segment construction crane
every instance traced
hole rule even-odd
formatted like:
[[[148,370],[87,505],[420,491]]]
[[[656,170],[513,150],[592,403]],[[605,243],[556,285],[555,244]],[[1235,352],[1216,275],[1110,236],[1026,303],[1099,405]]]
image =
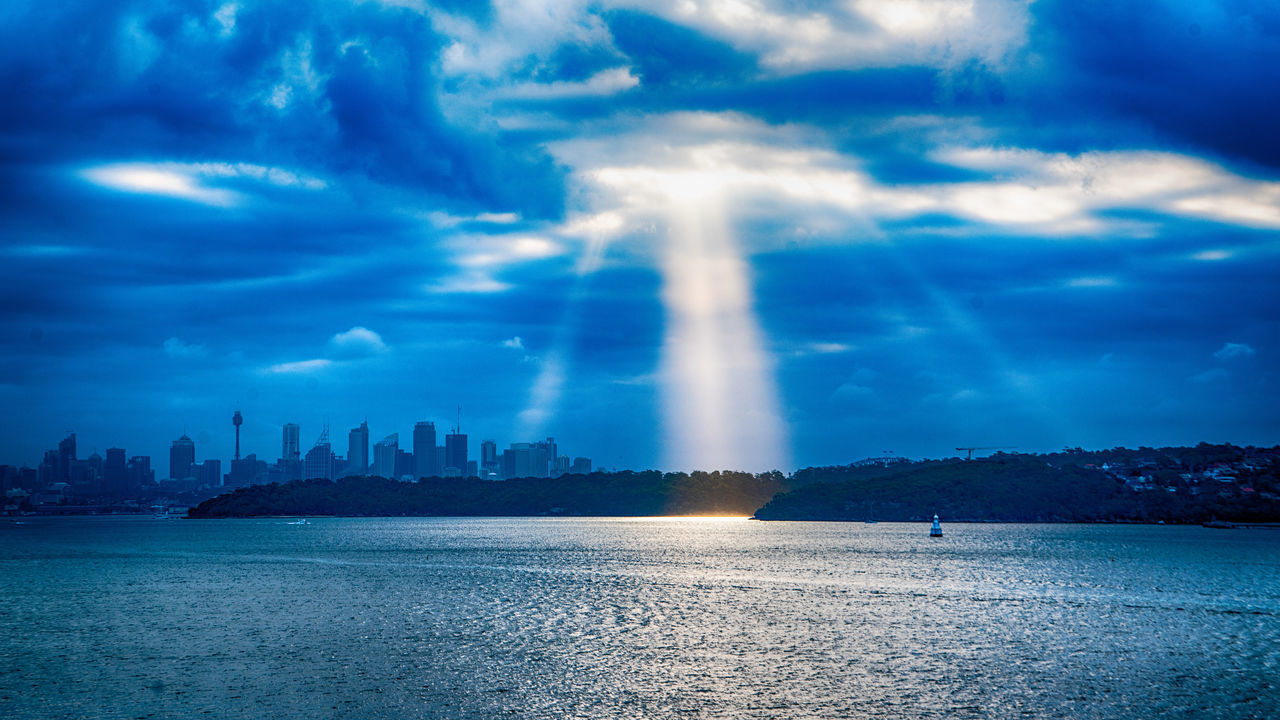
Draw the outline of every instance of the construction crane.
[[[1013,449],[1017,446],[990,446],[980,447],[974,446],[976,447],[958,447],[954,449],[957,451],[966,451],[967,455],[966,460],[972,460],[972,453],[976,450],[992,450]]]

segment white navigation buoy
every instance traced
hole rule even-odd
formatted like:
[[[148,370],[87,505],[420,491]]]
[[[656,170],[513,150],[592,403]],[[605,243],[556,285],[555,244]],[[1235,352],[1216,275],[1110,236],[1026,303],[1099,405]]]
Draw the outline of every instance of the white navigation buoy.
[[[938,514],[937,516],[935,513],[930,531],[930,537],[942,537],[943,534],[941,529]]]

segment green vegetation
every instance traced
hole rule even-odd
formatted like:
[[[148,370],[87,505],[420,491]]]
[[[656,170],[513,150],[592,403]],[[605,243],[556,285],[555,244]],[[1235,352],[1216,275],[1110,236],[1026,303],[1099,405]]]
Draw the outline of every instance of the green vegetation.
[[[1214,519],[1241,522],[1280,522],[1280,448],[1261,449],[1202,444],[1193,448],[1147,448],[1086,452],[1077,448],[1046,455],[1000,453],[985,459],[904,462],[807,469],[794,474],[791,484],[795,489],[772,499],[754,515],[764,520],[926,520],[936,513],[950,521],[1031,522],[1157,522],[1198,523]]]
[[[785,477],[779,473],[705,472],[689,473],[621,472],[501,481],[429,478],[413,484],[372,477],[305,481],[249,487],[201,503],[189,513],[198,518],[295,515],[394,516],[530,516],[543,515],[626,516],[725,514],[750,515],[765,520],[923,521],[937,513],[946,521],[1035,522],[1280,522],[1280,450],[1203,444],[1190,448],[1084,451],[1077,448],[1044,455],[998,453],[988,458],[969,460],[871,460],[846,466],[807,468]]]
[[[557,478],[527,478],[496,482],[473,479],[429,478],[417,483],[404,483],[377,477],[346,478],[338,481],[313,480],[248,487],[205,501],[191,511],[189,516],[199,518],[293,515],[395,516],[524,516],[547,515],[629,516],[726,514],[749,515],[783,487],[784,478],[780,473],[698,472],[691,474],[648,471],[568,475]]]

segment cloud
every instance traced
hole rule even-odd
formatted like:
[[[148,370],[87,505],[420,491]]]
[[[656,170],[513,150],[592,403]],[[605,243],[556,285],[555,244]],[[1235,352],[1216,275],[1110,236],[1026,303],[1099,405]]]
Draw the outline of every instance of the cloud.
[[[875,392],[872,388],[854,383],[849,382],[842,384],[834,391],[833,396],[838,399],[845,400],[861,400],[874,398]]]
[[[86,168],[80,171],[81,177],[97,185],[125,192],[168,196],[220,207],[228,207],[240,203],[244,197],[242,193],[211,184],[220,181],[251,180],[280,187],[320,190],[327,186],[326,182],[318,178],[299,174],[282,168],[245,163],[183,163],[179,162],[147,163],[138,162],[102,165]]]
[[[525,349],[523,341],[520,336],[515,336],[505,340],[500,344],[505,348],[522,350]]]
[[[1256,354],[1256,350],[1247,344],[1228,342],[1220,349],[1213,354],[1213,358],[1224,361],[1230,361],[1250,357]]]
[[[204,186],[193,174],[173,169],[158,168],[142,164],[95,167],[84,170],[82,174],[85,179],[104,187],[127,192],[168,196],[216,206],[230,206],[237,202],[239,196],[232,191]]]
[[[1175,147],[1200,149],[1196,154],[1222,156],[1273,169],[1280,168],[1280,137],[1271,131],[1280,101],[1271,89],[1280,85],[1280,37],[1275,30],[1275,7],[1264,2],[1214,3],[1169,3],[1158,7],[1118,6],[1064,2],[1036,2],[1030,9],[1035,63],[1026,65],[1020,82],[1026,84],[1025,107],[1030,110],[1028,121],[1055,127],[1076,123],[1106,133],[1112,143],[1155,142]]]
[[[671,22],[722,40],[741,51],[758,55],[761,64],[773,72],[792,73],[834,68],[857,68],[912,65],[955,66],[971,60],[998,67],[1025,43],[1028,20],[1025,2],[992,0],[855,0],[842,6],[833,5],[819,10],[810,5],[762,0],[721,0],[699,3],[669,1],[643,4],[646,9]]]
[[[356,326],[344,332],[338,333],[331,337],[328,343],[329,354],[335,358],[350,359],[356,359],[373,356],[386,352],[388,348],[379,334],[362,326]]]
[[[1222,368],[1213,368],[1192,376],[1191,380],[1196,383],[1201,384],[1213,383],[1225,380],[1230,377],[1229,372]]]
[[[960,221],[951,232],[980,234],[994,228],[1013,234],[1071,237],[1107,232],[1123,235],[1150,235],[1152,223],[1191,217],[1239,227],[1280,229],[1280,183],[1243,177],[1203,159],[1158,151],[1090,152],[1074,155],[1025,149],[940,144],[924,153],[936,162],[976,173],[980,177],[956,182],[882,183],[863,169],[858,158],[833,152],[816,137],[791,127],[774,128],[733,113],[678,113],[648,120],[624,138],[568,140],[551,145],[556,157],[575,170],[575,180],[587,189],[595,212],[608,212],[624,220],[614,228],[617,236],[636,231],[652,221],[671,200],[691,201],[718,193],[728,193],[740,218],[774,223],[791,222],[796,229],[818,235],[862,238],[885,224],[946,215]],[[1124,211],[1146,212],[1144,224],[1116,215]]]
[[[205,345],[189,344],[185,343],[176,337],[171,337],[163,342],[163,348],[166,354],[172,358],[201,358],[207,356],[207,349]]]
[[[334,365],[333,360],[319,358],[301,361],[282,363],[269,366],[265,371],[271,374],[296,375],[305,375],[314,374],[330,368]]]
[[[504,88],[494,93],[495,98],[527,100],[554,100],[570,98],[599,97],[612,95],[637,87],[640,83],[640,79],[630,73],[630,68],[620,67],[603,70],[582,81],[559,81],[548,83],[521,83]]]

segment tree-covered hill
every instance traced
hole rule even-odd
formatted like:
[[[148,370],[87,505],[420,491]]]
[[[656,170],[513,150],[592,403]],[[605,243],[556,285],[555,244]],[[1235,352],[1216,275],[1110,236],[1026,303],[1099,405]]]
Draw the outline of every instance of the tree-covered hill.
[[[792,490],[770,500],[754,517],[767,520],[924,520],[936,513],[947,520],[1009,522],[1202,522],[1214,519],[1247,522],[1280,522],[1280,451],[1202,444],[1193,448],[1127,449],[1087,452],[1075,448],[1047,455],[1003,454],[972,461],[956,459],[806,469],[791,478]]]
[[[499,482],[453,478],[429,478],[413,484],[376,477],[355,477],[336,480],[310,480],[248,487],[205,501],[190,511],[191,518],[274,516],[279,515],[410,516],[523,516],[546,515],[628,516],[723,514],[749,515],[784,487],[781,473],[699,472],[692,473],[624,472],[561,476],[557,478],[524,478]]]
[[[288,515],[405,516],[534,516],[538,515],[637,516],[720,514],[754,515],[761,520],[926,520],[936,513],[948,521],[1037,522],[1203,522],[1216,519],[1243,522],[1280,522],[1280,450],[1203,444],[1194,447],[1093,450],[1070,449],[1043,455],[999,453],[988,458],[933,460],[873,459],[845,466],[806,468],[786,478],[779,473],[703,472],[692,473],[622,472],[496,481],[429,478],[413,484],[369,477],[304,481],[247,487],[202,503],[189,514],[198,518]]]

